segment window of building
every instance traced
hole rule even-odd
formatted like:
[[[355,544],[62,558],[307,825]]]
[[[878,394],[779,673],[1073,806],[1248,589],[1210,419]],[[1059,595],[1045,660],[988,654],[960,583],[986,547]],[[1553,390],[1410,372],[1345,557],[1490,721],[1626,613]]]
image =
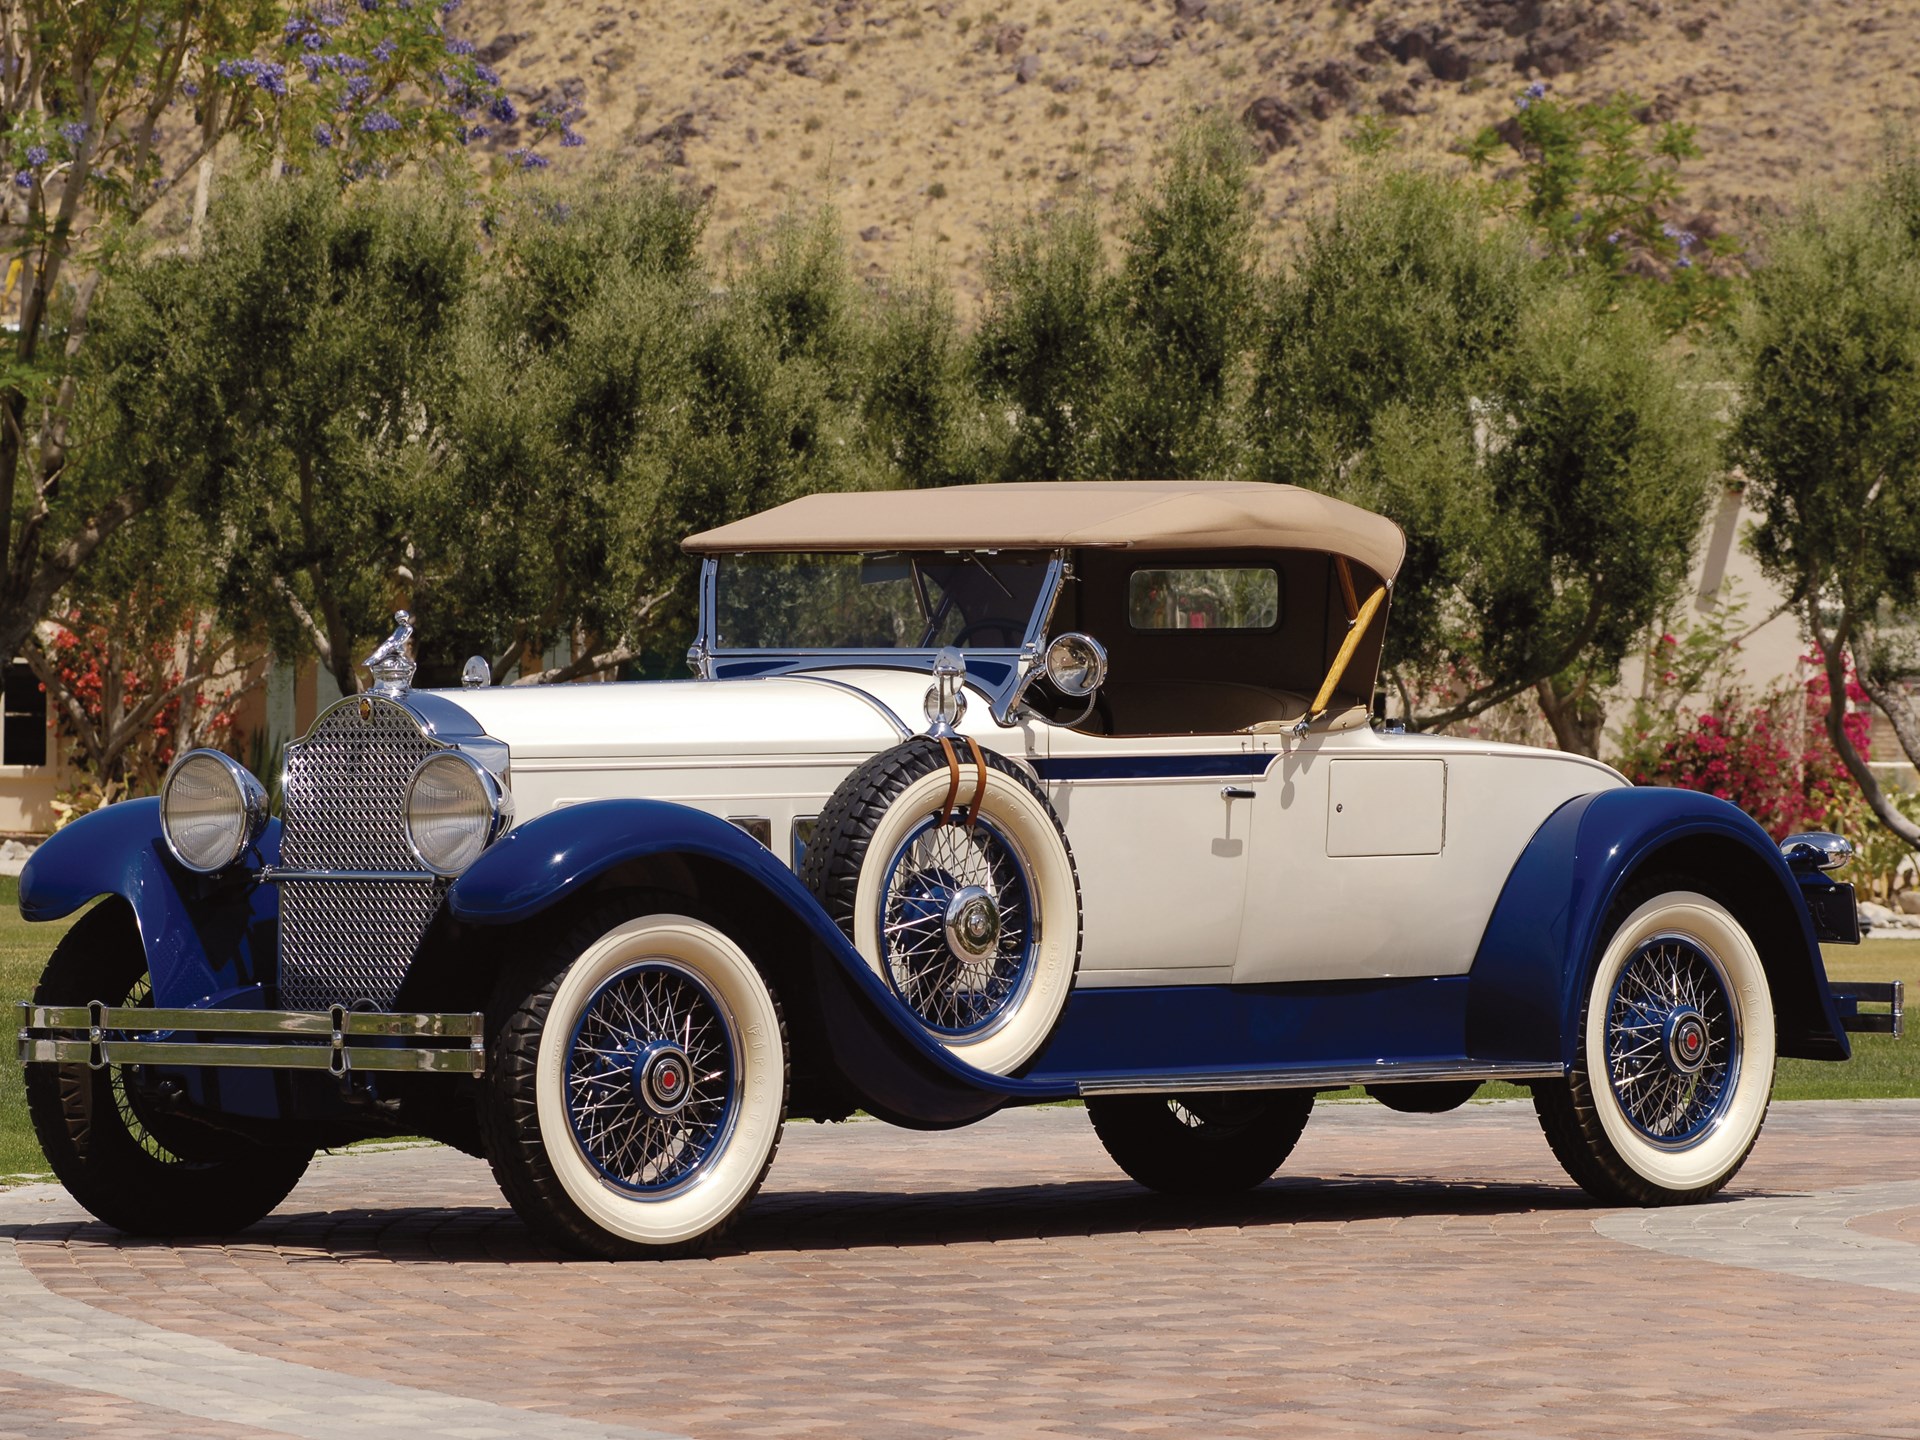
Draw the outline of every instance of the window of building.
[[[6,668],[4,690],[4,715],[0,722],[0,763],[9,766],[44,766],[47,762],[46,696],[40,682],[26,662],[16,660]]]

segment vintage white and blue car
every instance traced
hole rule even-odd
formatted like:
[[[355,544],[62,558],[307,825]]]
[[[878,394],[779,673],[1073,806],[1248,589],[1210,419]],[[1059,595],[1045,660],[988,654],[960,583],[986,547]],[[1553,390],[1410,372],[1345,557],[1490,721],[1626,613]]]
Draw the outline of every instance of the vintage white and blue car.
[[[1320,1090],[1359,1084],[1399,1110],[1444,1111],[1493,1078],[1529,1084],[1547,1137],[1573,1179],[1606,1202],[1697,1201],[1728,1183],[1760,1134],[1777,1055],[1846,1060],[1849,1028],[1893,1029],[1892,990],[1829,985],[1817,942],[1860,938],[1842,838],[1812,834],[1779,846],[1734,806],[1688,791],[1633,789],[1611,768],[1566,754],[1399,732],[1369,713],[1403,535],[1383,518],[1306,491],[1261,484],[1023,484],[805,498],[689,540],[703,562],[693,680],[558,687],[410,691],[409,622],[370,660],[371,689],[328,708],[285,758],[282,814],[269,818],[262,785],[223,753],[195,751],[173,765],[161,796],[89,815],[40,847],[21,881],[22,912],[51,920],[103,896],[58,945],[19,1031],[32,1117],[55,1173],[94,1215],[129,1232],[193,1235],[251,1225],[285,1199],[317,1147],[383,1134],[424,1134],[486,1156],[513,1207],[541,1236],[588,1255],[673,1255],[713,1243],[758,1190],[788,1118],[841,1119],[860,1109],[911,1128],[959,1127],[1009,1105],[1083,1097],[1099,1139],[1129,1176],[1164,1192],[1213,1193],[1262,1183],[1290,1153]]]

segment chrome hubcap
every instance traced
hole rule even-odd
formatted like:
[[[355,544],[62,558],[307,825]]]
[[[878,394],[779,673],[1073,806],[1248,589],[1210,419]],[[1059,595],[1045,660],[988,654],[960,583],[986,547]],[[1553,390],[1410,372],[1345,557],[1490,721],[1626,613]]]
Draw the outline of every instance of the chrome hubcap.
[[[679,1046],[667,1041],[656,1041],[641,1048],[635,1056],[632,1068],[634,1094],[638,1100],[656,1115],[673,1115],[684,1107],[692,1090],[692,1073],[689,1059]]]
[[[945,931],[948,944],[955,957],[964,961],[976,959],[997,948],[1001,929],[999,909],[991,895],[982,887],[976,885],[959,888],[949,902],[945,917]]]

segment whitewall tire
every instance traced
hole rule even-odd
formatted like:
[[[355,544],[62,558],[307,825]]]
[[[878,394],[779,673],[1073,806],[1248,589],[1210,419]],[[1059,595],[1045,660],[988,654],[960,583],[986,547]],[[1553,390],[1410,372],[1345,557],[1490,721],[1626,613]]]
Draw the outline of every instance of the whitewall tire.
[[[1701,1200],[1723,1188],[1744,1162],[1759,1134],[1770,1102],[1775,1056],[1775,1017],[1764,965],[1752,938],[1729,907],[1691,882],[1667,881],[1672,888],[1639,889],[1627,901],[1596,962],[1582,1008],[1577,1063],[1567,1082],[1535,1086],[1535,1100],[1546,1134],[1571,1177],[1597,1197],[1612,1203],[1655,1205]]]
[[[985,788],[971,825],[966,820],[981,775],[963,745],[957,803],[951,770],[939,745],[922,737],[876,757],[848,777],[818,819],[801,875],[868,963],[932,1037],[969,1065],[996,1074],[1015,1074],[1038,1057],[1058,1024],[1076,977],[1081,932],[1078,878],[1061,823],[1037,785],[1009,759],[985,751]]]
[[[570,1249],[605,1257],[688,1253],[716,1240],[756,1193],[778,1147],[788,1095],[784,1024],[776,998],[746,952],[720,928],[703,919],[676,913],[630,914],[631,902],[598,909],[560,941],[546,963],[520,983],[508,981],[482,1109],[489,1158],[509,1200],[534,1229]]]

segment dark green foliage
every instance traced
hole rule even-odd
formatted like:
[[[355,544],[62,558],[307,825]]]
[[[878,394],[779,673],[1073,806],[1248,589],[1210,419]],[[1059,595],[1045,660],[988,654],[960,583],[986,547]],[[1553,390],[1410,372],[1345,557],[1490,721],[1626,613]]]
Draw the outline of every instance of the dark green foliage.
[[[1460,189],[1434,177],[1390,173],[1350,193],[1309,229],[1292,274],[1275,284],[1253,378],[1247,446],[1256,475],[1334,493],[1394,517],[1409,535],[1384,662],[1416,724],[1447,724],[1575,669],[1609,678],[1685,573],[1713,471],[1710,414],[1642,306],[1533,253],[1523,226],[1491,219]]]
[[[1868,802],[1889,830],[1920,845],[1920,828],[1893,804],[1844,732],[1844,663],[1850,654],[1862,686],[1888,717],[1907,757],[1920,762],[1920,718],[1907,687],[1920,673],[1920,358],[1920,155],[1894,144],[1876,178],[1835,204],[1810,206],[1775,235],[1737,327],[1743,397],[1730,450],[1747,475],[1760,520],[1752,544],[1763,566],[1786,588],[1826,661],[1831,685],[1827,729]]]
[[[1020,226],[998,237],[988,263],[988,302],[976,343],[976,367],[987,402],[1011,411],[1013,435],[1000,471],[1005,478],[1223,478],[1235,468],[1234,422],[1256,294],[1253,196],[1248,187],[1249,153],[1242,131],[1211,122],[1182,135],[1159,181],[1134,206],[1123,231],[1119,266],[1108,263],[1094,211],[1083,208]]]

